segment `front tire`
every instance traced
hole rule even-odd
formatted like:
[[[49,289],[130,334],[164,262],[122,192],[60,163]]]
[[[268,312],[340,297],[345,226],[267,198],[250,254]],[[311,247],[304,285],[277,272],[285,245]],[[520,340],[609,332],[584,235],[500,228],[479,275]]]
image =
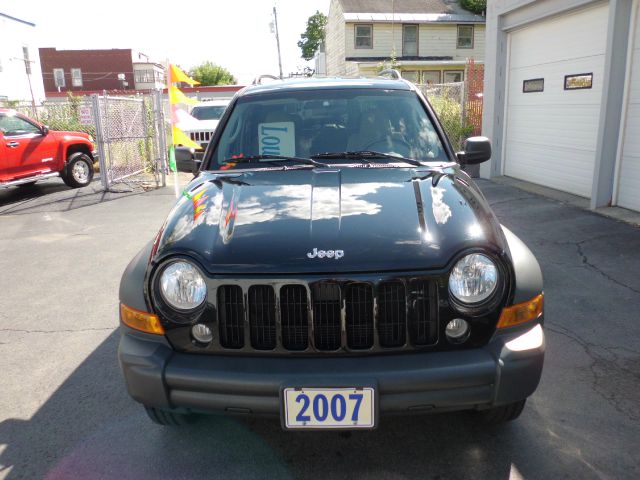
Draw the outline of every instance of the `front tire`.
[[[90,184],[93,178],[94,172],[93,165],[93,161],[87,154],[80,152],[76,152],[69,156],[63,177],[63,181],[69,186],[73,188],[78,188],[86,186]]]
[[[500,425],[514,420],[518,418],[522,412],[526,403],[526,399],[520,401],[478,412],[477,413],[481,422],[486,425]]]
[[[150,419],[157,424],[165,426],[179,426],[189,424],[195,422],[196,418],[195,414],[187,414],[174,412],[153,407],[144,406],[145,410]]]

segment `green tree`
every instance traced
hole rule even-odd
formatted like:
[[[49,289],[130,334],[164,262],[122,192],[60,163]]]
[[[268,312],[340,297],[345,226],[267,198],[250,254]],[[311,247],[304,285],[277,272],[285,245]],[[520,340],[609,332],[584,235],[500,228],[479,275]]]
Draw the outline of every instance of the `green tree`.
[[[327,23],[327,17],[317,10],[316,13],[308,18],[306,31],[300,35],[301,40],[297,42],[298,47],[301,49],[302,53],[301,57],[307,61],[312,59],[319,48],[320,44],[325,38],[325,27]]]
[[[237,83],[235,78],[227,69],[212,62],[208,61],[192,68],[189,72],[189,76],[200,83],[203,86],[226,85],[235,84]]]
[[[477,14],[481,14],[486,11],[486,4],[487,4],[486,0],[461,0],[461,6],[465,9],[472,12]]]

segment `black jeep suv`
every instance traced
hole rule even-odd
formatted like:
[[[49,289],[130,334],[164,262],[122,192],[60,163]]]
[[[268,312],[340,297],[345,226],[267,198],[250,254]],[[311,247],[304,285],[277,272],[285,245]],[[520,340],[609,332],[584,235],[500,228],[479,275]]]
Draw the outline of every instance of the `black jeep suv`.
[[[130,263],[123,275],[120,290],[122,335],[118,355],[128,390],[158,424],[178,424],[205,412],[279,415],[284,429],[374,428],[383,414],[473,410],[490,422],[516,419],[540,381],[544,354],[542,274],[535,257],[515,235],[499,224],[482,193],[460,166],[490,159],[490,142],[481,136],[468,139],[463,151],[455,153],[426,98],[411,84],[399,79],[328,79],[281,82],[245,88],[234,97],[208,147],[198,174],[187,187],[156,236]]]

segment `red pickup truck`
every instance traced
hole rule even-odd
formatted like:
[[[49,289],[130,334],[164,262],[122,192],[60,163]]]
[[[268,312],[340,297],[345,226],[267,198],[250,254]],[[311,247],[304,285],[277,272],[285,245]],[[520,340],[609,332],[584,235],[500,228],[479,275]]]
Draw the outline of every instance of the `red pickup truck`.
[[[42,179],[60,176],[68,186],[76,188],[88,185],[92,181],[94,170],[93,165],[97,158],[92,137],[88,134],[83,132],[54,131],[43,125],[13,110],[0,108],[0,188],[12,186],[29,186]]]

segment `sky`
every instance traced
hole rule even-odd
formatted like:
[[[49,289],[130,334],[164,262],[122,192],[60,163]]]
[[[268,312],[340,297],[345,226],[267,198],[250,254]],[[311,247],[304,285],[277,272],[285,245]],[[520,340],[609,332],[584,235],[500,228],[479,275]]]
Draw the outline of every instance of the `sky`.
[[[161,62],[167,60],[188,69],[204,61],[211,61],[226,68],[243,84],[250,83],[255,76],[262,74],[278,75],[278,61],[275,35],[271,33],[269,25],[273,18],[272,9],[277,8],[283,71],[285,76],[309,64],[303,60],[297,42],[306,28],[306,21],[317,9],[328,15],[329,0],[191,0],[182,2],[137,0],[110,0],[102,3],[91,0],[38,0],[32,1],[0,0],[0,12],[31,22],[36,24],[36,41],[38,47],[54,47],[60,49],[91,49],[132,48],[148,55],[152,61]]]

